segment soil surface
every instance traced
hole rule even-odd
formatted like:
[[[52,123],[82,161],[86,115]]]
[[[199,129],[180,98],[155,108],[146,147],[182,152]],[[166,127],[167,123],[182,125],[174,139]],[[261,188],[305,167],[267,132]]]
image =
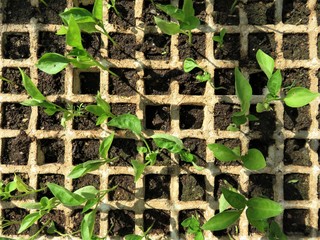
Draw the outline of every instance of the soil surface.
[[[137,149],[137,145],[136,140],[132,139],[115,138],[110,148],[109,153],[109,157],[110,159],[114,158],[118,158],[111,162],[111,165],[118,166],[131,166],[131,160],[136,159],[136,158],[138,154]]]
[[[309,200],[309,175],[305,174],[293,173],[292,174],[288,174],[284,176],[284,199],[287,200]]]
[[[145,210],[143,215],[144,225],[144,231],[145,231],[152,225],[153,225],[149,233],[151,234],[162,235],[169,235],[170,231],[170,212],[165,210],[153,209],[149,209]]]
[[[214,47],[215,51],[214,52],[214,56],[216,59],[223,60],[238,60],[240,57],[240,34],[230,34],[226,33],[224,37],[223,44],[220,48],[220,45],[219,47],[217,42],[214,42]]]
[[[231,174],[227,174],[221,173],[223,174],[220,174],[215,177],[214,186],[214,197],[217,202],[222,193],[222,188],[229,188],[230,186],[230,184],[233,188],[238,189],[238,176],[236,175]]]
[[[248,189],[249,194],[249,198],[256,197],[263,197],[268,198],[272,200],[274,199],[274,195],[273,186],[275,183],[275,176],[270,174],[253,174],[249,176],[249,191]]]
[[[3,39],[4,43],[4,48],[2,49],[3,53],[3,57],[9,59],[25,59],[30,57],[30,40],[29,33],[4,33]]]
[[[64,163],[64,143],[62,140],[58,139],[40,139],[37,144],[38,146],[37,154],[38,154],[37,160],[39,165],[53,163]]]
[[[109,94],[123,96],[132,96],[136,94],[137,93],[136,88],[136,83],[139,78],[139,76],[136,70],[132,69],[120,68],[122,69],[116,68],[118,69],[109,69],[118,75],[120,77],[116,77],[110,74],[109,75]]]
[[[196,159],[195,163],[199,166],[205,167],[206,165],[206,142],[204,139],[190,138],[184,138],[183,141],[184,147],[188,150],[194,155]],[[185,162],[180,159],[180,165],[183,166],[192,166],[192,164],[190,163]]]
[[[170,175],[165,175],[148,174],[145,178],[145,200],[156,199],[170,199]]]
[[[98,72],[80,72],[79,75],[80,87],[79,92],[75,92],[77,93],[84,94],[89,94],[96,95],[97,93],[100,89],[100,73]]]
[[[23,106],[19,103],[3,103],[3,111],[2,109],[3,114],[2,121],[2,125],[1,127],[5,129],[18,129],[25,130],[28,128],[29,120],[31,112],[31,107]]]
[[[179,94],[188,95],[203,95],[205,91],[206,82],[200,82],[197,80],[196,79],[196,75],[201,72],[200,70],[200,72],[196,69],[188,73],[184,73],[183,71],[178,72],[181,73],[177,76],[176,80],[178,81],[179,85]]]
[[[56,53],[63,55],[64,55],[65,47],[65,36],[60,36],[55,34],[55,32],[39,32],[38,41],[38,46],[37,57],[40,58],[43,54],[51,52]]]
[[[214,15],[213,13],[214,18],[214,22],[218,23],[219,24],[234,25],[238,25],[239,23],[239,13],[238,8],[232,9],[232,6],[234,2],[234,0],[215,0],[214,3]]]
[[[284,210],[283,219],[283,229],[285,234],[289,236],[296,236],[294,237],[301,236],[307,236],[309,235],[311,230],[309,226],[308,227],[310,214],[308,209],[286,209]]]
[[[112,175],[110,176],[109,177],[109,181],[108,185],[110,189],[111,188],[115,186],[118,186],[115,190],[110,192],[108,195],[110,201],[119,201],[123,200],[126,201],[130,201],[134,200],[134,193],[135,189],[134,176],[130,175]]]
[[[192,58],[196,60],[202,59],[205,58],[205,45],[204,43],[206,42],[205,35],[204,33],[195,33],[197,34],[192,34],[192,46],[188,41],[188,36],[180,34],[178,38],[178,44],[179,56],[180,60],[184,60],[186,58]]]
[[[235,105],[228,103],[216,103],[214,107],[214,127],[215,129],[226,130],[229,125],[230,125],[232,121],[231,120],[232,114],[238,110],[236,108],[235,110]]]
[[[81,213],[82,209],[77,209],[73,211],[70,216],[70,220],[72,225],[72,230],[73,232],[78,231],[80,231],[81,227],[81,221],[83,220],[84,214]],[[95,235],[99,235],[100,227],[100,213],[98,212],[97,211],[96,215],[93,232]],[[74,235],[76,237],[81,237],[80,232],[79,232]]]
[[[168,105],[156,105],[158,106],[147,105],[146,108],[146,127],[147,129],[160,130],[166,131],[170,130],[171,121],[170,112],[170,106]]]
[[[310,11],[307,6],[307,0],[284,0],[283,3],[282,21],[286,24],[291,24],[296,25],[303,24],[307,24],[309,20]]]
[[[73,190],[74,191],[86,186],[93,186],[97,189],[101,188],[100,187],[100,177],[97,175],[91,174],[87,174],[79,178],[75,179],[72,180]]]
[[[121,15],[117,15],[116,11],[112,8],[109,9],[109,23],[114,24],[117,28],[124,29],[128,29],[129,27],[133,27],[135,26],[135,22],[134,9],[135,1],[122,0],[118,0],[115,4],[116,8],[120,14]]]
[[[311,166],[310,156],[309,155],[309,151],[307,147],[306,140],[304,139],[287,139],[285,140],[284,151],[284,165],[288,165]]]
[[[14,207],[16,208],[12,208],[4,209],[2,211],[2,217],[7,220],[14,222],[20,222],[25,216],[29,214],[30,213],[26,210],[21,208]],[[5,235],[14,235],[18,234],[18,231],[20,227],[20,224],[13,224],[9,226],[2,229],[2,233]],[[29,235],[30,231],[30,229],[26,229],[28,230],[24,231],[24,234]]]
[[[143,78],[144,82],[145,94],[148,95],[164,95],[169,94],[170,88],[170,84],[174,79],[178,77],[181,72],[182,71],[176,70],[170,70],[150,69],[144,69],[144,76]]]
[[[38,174],[37,177],[37,189],[43,188],[47,186],[47,183],[54,183],[61,186],[65,186],[64,185],[65,178],[64,175],[56,174]],[[42,191],[37,193],[37,201],[41,201],[39,200],[43,197],[51,198],[54,197],[54,196],[48,188],[46,188]]]
[[[100,145],[99,140],[91,139],[77,139],[72,141],[72,159],[73,165],[76,165],[85,162],[85,161],[99,159],[99,147]]]
[[[147,34],[144,36],[144,40],[141,46],[136,47],[138,48],[136,49],[142,52],[143,52],[146,59],[155,60],[169,60],[170,58],[170,51],[171,37],[167,35],[159,34]]]
[[[125,210],[110,210],[108,216],[109,234],[109,235],[114,236],[124,236],[128,234],[132,234],[134,231],[135,222],[134,224],[135,217],[133,211]]]
[[[247,14],[248,22],[249,24],[256,25],[274,24],[275,22],[275,2],[272,0],[257,1],[255,0],[249,0],[245,6],[245,10]]]
[[[49,213],[47,214],[42,217],[39,221],[39,225],[40,229],[47,221],[53,221],[56,228],[60,233],[65,233],[66,231],[65,227],[66,225],[66,217],[63,210],[53,210]],[[44,234],[48,234],[49,233],[45,230],[49,229],[46,226],[43,231],[40,233]],[[61,236],[57,233],[53,233],[48,235],[59,236]]]
[[[20,72],[18,68],[9,68],[6,67],[2,68],[2,76],[7,79],[11,81],[13,81],[13,83],[12,83],[5,81],[2,82],[2,91],[3,93],[22,94],[26,93],[26,92],[22,84],[22,78]],[[21,68],[29,77],[30,75],[30,69],[28,68]]]
[[[284,34],[283,37],[283,44],[282,49],[284,57],[285,58],[294,60],[305,59],[309,59],[309,48],[308,41],[309,43],[308,34],[298,34],[294,33],[296,34]]]
[[[38,88],[42,94],[46,96],[48,95],[52,95],[63,94],[64,92],[65,76],[65,72],[64,70],[56,74],[52,75],[46,73],[41,71],[38,71]]]
[[[131,34],[116,33],[112,32],[114,33],[110,33],[110,35],[117,44],[118,45],[113,45],[111,41],[109,39],[108,48],[108,57],[114,59],[130,59],[135,58],[135,54],[136,44],[135,35]]]
[[[223,68],[219,69],[215,69],[214,72],[214,78],[215,94],[218,95],[235,95],[235,86],[234,69],[230,69]]]
[[[179,180],[179,199],[182,201],[192,201],[201,200],[205,201],[206,197],[205,190],[205,179],[203,175],[197,175],[193,174],[191,175],[180,175]]]
[[[198,129],[202,128],[202,125],[204,117],[203,106],[187,105],[181,105],[180,108],[180,129]]]

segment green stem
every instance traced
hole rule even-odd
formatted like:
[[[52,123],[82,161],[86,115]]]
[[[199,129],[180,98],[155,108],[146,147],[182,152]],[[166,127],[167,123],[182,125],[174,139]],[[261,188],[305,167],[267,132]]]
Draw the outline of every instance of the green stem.
[[[94,62],[95,62],[96,65],[102,69],[107,71],[112,75],[116,77],[120,77],[119,76],[108,68],[104,66],[98,61],[94,59],[91,55],[89,55],[90,59]]]
[[[0,75],[0,80],[1,80],[5,81],[11,84],[15,83],[13,81],[1,76]]]
[[[107,36],[110,41],[111,41],[113,45],[117,46],[118,45],[114,40],[109,34],[106,30],[103,24],[104,23],[100,23],[99,25],[102,29],[104,31],[100,32]]]

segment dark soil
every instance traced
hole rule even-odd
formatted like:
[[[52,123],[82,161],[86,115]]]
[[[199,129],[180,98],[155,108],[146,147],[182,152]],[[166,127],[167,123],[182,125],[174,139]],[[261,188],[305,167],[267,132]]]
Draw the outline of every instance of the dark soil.
[[[79,82],[80,87],[79,91],[75,91],[75,93],[82,94],[89,94],[96,95],[97,93],[100,89],[100,72],[80,72],[79,75]]]
[[[205,176],[203,175],[197,175],[193,174],[191,175],[180,175],[179,178],[179,199],[182,201],[193,201],[200,200],[204,201],[206,200],[205,183]]]
[[[238,25],[239,23],[239,12],[237,7],[234,11],[230,11],[234,2],[234,0],[215,0],[214,3],[214,15],[213,13],[214,18],[214,22],[218,24],[227,25]]]
[[[274,199],[274,195],[273,186],[275,183],[275,176],[270,174],[253,174],[249,176],[249,191],[248,189],[249,194],[249,198],[256,197],[263,197],[268,198],[272,200]]]
[[[2,2],[3,8],[3,12],[2,10],[3,16],[3,23],[5,24],[9,24],[13,23],[18,24],[25,24],[29,23],[31,18],[34,17],[35,12],[35,8],[31,6],[30,2],[28,1],[12,0],[3,0]]]
[[[64,149],[65,149],[63,140],[59,139],[39,139],[37,143],[37,161],[38,165],[54,163],[64,163]]]
[[[72,226],[72,230],[73,232],[78,231],[80,231],[81,227],[81,221],[83,220],[84,214],[81,213],[82,209],[77,209],[73,211],[70,216],[70,222]],[[99,235],[100,227],[100,214],[101,213],[97,212],[94,224],[94,228],[93,232],[95,235]],[[80,232],[79,232],[74,235],[76,237],[80,237]]]
[[[64,70],[56,74],[52,75],[46,73],[41,71],[38,71],[38,88],[42,94],[46,96],[48,95],[52,95],[63,94],[64,92],[65,76],[65,72]]]
[[[224,37],[223,44],[223,46],[219,47],[217,42],[214,42],[214,50],[215,48],[214,55],[215,59],[224,60],[238,60],[240,57],[240,34],[236,33],[237,34],[230,34],[226,33]]]
[[[295,33],[293,34],[284,34],[283,37],[283,42],[282,49],[284,58],[289,59],[295,60],[302,59],[309,59],[309,44],[308,46],[309,39],[308,34],[299,34]]]
[[[309,235],[311,230],[309,226],[308,228],[310,214],[308,209],[286,209],[284,210],[283,219],[283,229],[285,234],[289,236],[295,236],[293,237],[302,236],[307,236]]]
[[[192,138],[184,138],[183,141],[183,143],[186,149],[190,151],[195,157],[196,159],[195,163],[199,166],[201,166],[205,167],[206,165],[206,142],[204,139]],[[185,166],[190,166],[193,164],[185,162],[180,159],[180,165]]]
[[[84,111],[82,115],[78,117],[74,117],[73,122],[73,129],[76,130],[96,130],[100,129],[100,126],[96,125],[97,116],[93,114],[86,111]],[[79,103],[75,105],[79,106]],[[86,106],[84,105],[83,105],[84,107]]]
[[[155,60],[169,60],[170,56],[170,52],[171,36],[162,34],[147,34],[144,36],[144,40],[140,47],[136,50],[143,52],[146,59]]]
[[[111,164],[111,165],[118,166],[131,166],[131,160],[136,159],[136,158],[138,154],[137,149],[137,144],[135,140],[131,139],[115,138],[110,148],[109,153],[109,158],[111,159],[117,157]]]
[[[129,201],[133,201],[135,197],[134,194],[135,189],[134,176],[130,175],[110,175],[109,177],[108,188],[113,188],[111,187],[117,186],[117,188],[113,191],[111,191],[108,195],[109,200],[112,201],[122,201],[120,200]]]
[[[180,108],[180,129],[198,129],[202,128],[203,121],[204,117],[203,106],[187,105],[181,105]]]
[[[61,119],[63,114],[60,112],[58,112],[54,114],[51,116],[47,115],[44,111],[44,109],[39,107],[38,110],[38,116],[37,125],[37,129],[44,130],[62,130],[63,128],[61,125]]]
[[[45,6],[43,3],[39,2],[39,15],[38,21],[45,24],[62,24],[61,17],[60,19],[59,13],[63,12],[67,6],[66,0],[45,0],[48,6]]]
[[[23,106],[19,103],[3,103],[2,110],[2,122],[1,127],[5,129],[16,129],[25,130],[28,128],[29,120],[31,112],[31,107]]]
[[[38,174],[37,177],[37,189],[43,188],[47,186],[47,183],[53,183],[57,184],[61,186],[64,186],[64,180],[65,182],[64,175],[58,174]],[[50,198],[55,197],[47,187],[45,190],[37,193],[37,201],[40,201],[41,198],[45,196],[45,197]]]
[[[188,36],[180,34],[178,37],[178,42],[179,58],[180,60],[184,60],[186,58],[192,58],[196,60],[203,59],[205,58],[205,44],[206,40],[205,35],[204,33],[195,33],[193,34],[192,35],[192,45],[189,44],[188,40]]]
[[[154,165],[157,166],[170,166],[172,164],[171,157],[171,153],[165,149],[163,149],[159,152],[161,153],[158,153],[156,161]],[[158,148],[153,140],[149,139],[147,139],[147,143],[148,143],[151,150],[152,151],[156,151]]]
[[[179,212],[179,233],[183,233],[184,235],[186,229],[183,228],[181,224],[184,220],[193,216],[197,218],[199,221],[201,225],[205,222],[204,213],[203,215],[203,210],[195,209],[189,209],[187,210],[183,210]]]
[[[115,33],[114,32],[110,33],[110,35],[117,44],[116,46],[112,44],[112,43],[109,39],[108,48],[108,57],[114,59],[130,59],[135,58],[136,41],[135,36],[136,35],[131,34]]]
[[[165,210],[153,209],[149,209],[145,210],[143,215],[144,227],[144,231],[145,231],[152,225],[153,225],[149,233],[151,234],[160,235],[169,235],[170,233],[170,212]]]
[[[156,105],[158,106],[147,105],[145,110],[146,114],[145,113],[146,123],[146,128],[148,129],[157,130],[161,130],[166,131],[170,130],[171,123],[170,110],[170,106],[168,105]]]
[[[199,73],[196,69],[192,71],[188,73],[184,73],[183,71],[180,71],[180,75],[178,75],[176,80],[178,81],[179,85],[179,94],[188,95],[203,95],[205,91],[206,82],[199,82],[196,78],[196,74]]]
[[[237,111],[239,110],[235,109],[235,105],[230,103],[216,103],[214,107],[214,127],[215,129],[226,130],[229,125],[230,125],[232,121],[231,120],[232,114]]]
[[[94,160],[99,159],[99,147],[100,145],[99,140],[93,139],[76,139],[72,141],[72,161],[73,165],[76,165],[85,162],[89,160]]]
[[[218,139],[217,138],[216,143],[222,144],[227,147],[232,149],[238,147],[242,148],[241,147],[241,141],[238,139]],[[215,158],[214,163],[217,166],[238,166],[241,164],[237,161],[233,161],[227,162],[220,161],[216,159]]]
[[[217,202],[222,193],[222,188],[229,188],[230,184],[233,188],[238,189],[238,177],[237,175],[229,174],[225,174],[223,173],[216,176],[214,182],[214,197]]]
[[[309,151],[307,147],[307,141],[304,139],[286,139],[284,145],[284,164],[287,165],[309,166],[311,166],[312,165],[310,160]]]
[[[161,11],[156,8],[154,4],[150,1],[148,0],[144,0],[142,14],[142,20],[146,26],[155,26],[154,17],[155,16],[160,17],[161,19],[169,21],[169,17]],[[155,0],[154,3],[158,3],[163,4],[165,5],[170,4],[170,0]]]
[[[261,151],[264,157],[267,158],[269,154],[268,151],[270,146],[271,146],[275,143],[274,139],[270,138],[273,136],[263,136],[257,139],[251,139],[249,143],[249,149],[254,148],[255,148]]]
[[[170,175],[149,174],[145,176],[145,200],[158,199],[170,199]]]
[[[102,47],[103,43],[101,39],[101,34],[99,33],[94,33],[90,34],[86,33],[81,33],[82,41],[83,46],[91,56],[95,57],[99,57],[100,55],[100,48]]]
[[[8,220],[14,222],[21,222],[24,217],[30,213],[26,210],[21,208],[15,207],[15,208],[2,209],[2,215],[3,219]],[[17,223],[9,226],[2,229],[2,234],[7,235],[14,235],[18,234],[18,231],[20,227],[20,224]],[[29,235],[30,231],[30,229],[28,229],[22,233]]]
[[[120,16],[117,15],[113,8],[110,8],[108,12],[109,13],[109,17],[108,19],[109,23],[113,24],[118,28],[123,29],[127,29],[130,27],[134,27],[135,25],[135,18],[134,11],[135,1],[125,0],[118,0],[115,5],[120,14]]]
[[[144,78],[143,76],[145,93],[147,95],[164,95],[169,94],[170,88],[170,83],[182,72],[178,70],[170,70],[150,69],[144,69]]]
[[[51,52],[56,53],[63,55],[64,55],[65,47],[65,36],[60,36],[55,34],[55,32],[39,32],[38,41],[38,46],[37,57],[40,58],[43,54]]]
[[[110,105],[112,113],[117,116],[123,114],[129,113],[135,115],[136,111],[136,106],[135,104],[127,103],[111,103]]]
[[[290,130],[294,131],[307,130],[309,129],[311,124],[310,107],[309,105],[303,107],[297,108],[293,108],[287,107],[285,104],[284,109],[284,128]]]
[[[27,165],[28,161],[29,151],[30,144],[32,140],[24,131],[21,131],[17,137],[13,138],[5,138],[1,141],[3,141],[2,148],[2,153],[1,164],[20,165]]]
[[[79,178],[75,179],[72,180],[73,190],[74,191],[86,186],[93,186],[97,189],[99,190],[100,186],[100,177],[98,175],[92,174],[87,174]]]
[[[134,223],[135,219],[134,213],[133,211],[125,210],[110,210],[108,215],[109,235],[114,236],[124,236],[128,234],[132,234],[134,232],[135,222]]]
[[[286,174],[284,177],[284,183],[283,181],[284,187],[284,200],[309,200],[309,194],[308,196],[309,190],[309,176],[310,175],[306,174],[292,173],[294,174]]]
[[[22,94],[26,93],[26,92],[22,84],[22,78],[20,72],[18,68],[9,68],[5,67],[3,68],[2,69],[2,76],[7,79],[11,81],[13,81],[13,83],[11,83],[4,81],[2,83],[2,92],[5,93],[18,94]],[[20,68],[29,76],[30,74],[30,69],[28,68]]]
[[[225,68],[219,69],[218,68],[214,70],[214,78],[215,94],[218,95],[235,95],[235,84],[234,69],[223,69]],[[220,87],[224,87],[220,89],[219,90]]]
[[[310,82],[309,73],[308,69],[304,68],[295,68],[291,69],[286,69],[282,71],[283,81],[283,87],[288,87],[292,85],[296,87],[301,87],[310,88]],[[288,90],[284,91],[287,92]]]
[[[30,40],[29,33],[26,33],[23,32],[19,33],[4,33],[3,36],[3,45],[4,47],[2,49],[3,53],[3,57],[7,59],[25,59],[30,57]]]
[[[63,210],[52,210],[51,212],[43,216],[39,221],[40,224],[39,225],[40,229],[48,220],[53,221],[56,228],[60,233],[65,233],[66,231],[65,227],[66,225],[66,217]],[[51,235],[45,230],[47,230],[47,226],[42,233],[43,234],[47,234]],[[57,233],[53,233],[52,235],[57,236],[61,236]]]
[[[272,0],[259,1],[255,0],[249,0],[245,6],[245,10],[247,14],[248,22],[249,24],[256,25],[274,24],[275,22],[275,2]]]
[[[139,76],[136,70],[134,69],[120,68],[116,68],[118,69],[109,69],[113,72],[115,73],[120,77],[116,77],[110,74],[109,75],[109,94],[113,95],[126,96],[132,96],[136,94],[137,93],[136,89],[136,85],[137,81],[139,78]]]
[[[264,91],[265,87],[266,89],[268,79],[266,75],[262,72],[256,72],[258,73],[253,73],[249,75],[249,82],[252,88],[252,94],[255,95],[263,95]]]
[[[307,6],[307,0],[284,0],[283,2],[283,6],[282,19],[283,23],[288,24],[298,25],[301,24],[308,24],[309,19],[310,11]]]

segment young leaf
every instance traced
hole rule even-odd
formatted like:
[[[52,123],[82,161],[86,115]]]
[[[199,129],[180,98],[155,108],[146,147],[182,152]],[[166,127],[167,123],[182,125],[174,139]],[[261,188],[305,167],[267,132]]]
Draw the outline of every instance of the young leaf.
[[[174,35],[180,32],[180,26],[178,24],[171,22],[166,21],[161,19],[162,18],[154,17],[155,22],[157,26],[161,29],[162,32],[169,35]]]
[[[59,15],[62,19],[67,26],[72,15],[78,24],[81,23],[86,23],[91,22],[95,23],[96,21],[93,17],[91,13],[87,10],[83,8],[75,7],[74,7],[70,9],[66,9],[63,13],[60,13]]]
[[[100,201],[99,198],[92,198],[94,199],[90,199],[86,202],[84,207],[83,208],[81,213],[85,213],[86,212],[92,208],[94,206]]]
[[[231,207],[231,206],[225,198],[223,194],[222,193],[218,200],[219,204],[219,212],[222,212],[226,210]]]
[[[184,72],[188,72],[187,73],[191,71],[195,68],[198,68],[199,67],[195,60],[191,58],[186,58],[184,61],[183,66]]]
[[[138,135],[140,135],[142,130],[141,122],[140,121],[135,115],[129,114],[122,114],[110,120],[107,125],[109,126],[116,127],[122,129],[130,130],[134,133]]]
[[[259,49],[256,54],[256,58],[260,67],[265,74],[267,75],[268,79],[270,79],[272,75],[274,68],[274,60],[270,56],[265,53],[260,49]]]
[[[215,144],[208,144],[208,148],[214,153],[215,158],[219,159],[218,160],[227,162],[228,161],[234,161],[240,159],[240,156],[239,156],[233,151],[229,148],[221,144],[213,143]]]
[[[134,169],[134,174],[135,176],[134,181],[137,182],[141,176],[144,171],[145,167],[146,167],[145,164],[144,164],[137,160],[131,160],[131,163]]]
[[[272,96],[277,96],[277,95],[281,88],[282,82],[282,77],[281,72],[282,71],[278,70],[277,71],[273,73],[271,77],[268,81],[267,83],[267,87],[269,91]]]
[[[112,132],[109,136],[104,139],[100,145],[99,149],[99,153],[100,155],[103,159],[107,159],[108,157],[108,152],[112,144],[114,137],[114,132]]]
[[[269,199],[259,197],[255,197],[248,200],[247,203],[248,208],[246,212],[248,219],[253,220],[259,220],[266,219],[280,215],[283,211],[283,210],[282,206],[278,203]]]
[[[267,219],[257,220],[253,220],[248,218],[249,223],[253,226],[259,231],[263,233],[269,228],[269,224]]]
[[[38,68],[39,69],[44,72],[50,74],[55,74],[61,71],[66,68],[66,67],[69,63],[71,61],[64,56],[56,53],[45,53],[45,54],[41,56],[41,57],[36,65]]]
[[[194,8],[193,7],[193,1],[191,0],[184,0],[182,10],[184,13],[186,18],[187,17],[194,16],[195,12]]]
[[[233,207],[237,209],[241,209],[245,208],[247,200],[246,201],[245,197],[238,193],[227,189],[226,188],[222,188],[222,191],[223,195],[229,204]]]
[[[18,206],[25,209],[34,209],[39,210],[41,208],[41,204],[36,202],[37,203],[28,202],[24,202],[26,203],[22,203],[22,204]]]
[[[156,7],[167,14],[168,15],[175,19],[179,21],[183,21],[185,18],[185,13],[180,9],[170,4],[166,5],[158,4],[156,4]]]
[[[202,229],[207,230],[213,231],[217,231],[225,229],[234,223],[240,216],[242,212],[242,210],[229,210],[225,211],[216,215],[208,220],[202,227]]]
[[[254,170],[258,170],[263,169],[266,165],[265,159],[262,153],[257,149],[249,149],[247,154],[246,155],[241,157],[242,161],[243,161],[244,165],[247,169]]]
[[[235,82],[236,94],[238,97],[240,101],[241,107],[241,113],[246,115],[249,110],[250,106],[250,102],[252,95],[252,90],[251,86],[249,82],[243,75],[238,68],[235,68]]]
[[[83,49],[83,46],[81,40],[81,32],[79,27],[73,16],[74,15],[71,15],[69,21],[69,25],[68,30],[66,36],[66,41],[68,45],[79,49]]]
[[[94,210],[86,214],[81,222],[81,235],[82,239],[92,239],[93,232],[95,220],[96,214],[96,210]]]
[[[306,105],[312,101],[320,95],[319,93],[311,92],[309,89],[301,87],[294,87],[296,88],[291,88],[284,99],[285,104],[290,107],[295,108],[301,107]]]
[[[93,186],[89,185],[84,187],[83,187],[75,191],[74,190],[74,194],[76,194],[87,200],[89,199],[93,199],[97,197],[95,196],[100,192]]]
[[[71,192],[63,187],[53,183],[48,183],[47,185],[50,190],[55,197],[63,204],[67,206],[78,206],[87,200],[78,195]]]
[[[15,175],[14,178],[14,182],[16,183],[16,187],[19,192],[23,192],[26,193],[34,190],[31,187],[24,183],[22,179],[17,175]]]
[[[133,234],[128,234],[130,235],[127,235],[123,238],[126,240],[143,240],[144,237],[142,236],[137,235]]]
[[[185,21],[180,22],[180,29],[183,30],[189,30],[189,31],[196,28],[200,25],[200,21],[197,17],[193,16],[186,16],[184,20]]]
[[[167,134],[155,134],[151,136],[154,140],[156,144],[159,148],[163,148],[168,150],[173,153],[178,153],[184,148],[183,143],[180,139],[171,135]]]
[[[274,221],[272,221],[269,228],[269,233],[268,238],[271,240],[287,240],[287,236],[283,233],[279,225]]]
[[[101,21],[102,21],[103,15],[103,0],[95,0],[92,13],[93,17]]]
[[[24,231],[34,224],[36,221],[40,219],[43,215],[43,212],[41,215],[41,212],[34,212],[36,213],[27,214],[29,215],[25,216],[21,223],[20,227],[18,231],[18,234],[22,233]]]
[[[42,95],[42,94],[37,88],[35,85],[23,70],[19,68],[20,73],[22,76],[22,84],[26,90],[28,94],[29,95],[34,99],[38,100],[39,101],[43,101],[47,99]]]
[[[98,168],[107,162],[104,160],[90,160],[88,161],[87,161],[74,167],[68,176],[70,178],[75,179],[84,176],[86,173],[91,172],[95,170],[100,169]]]

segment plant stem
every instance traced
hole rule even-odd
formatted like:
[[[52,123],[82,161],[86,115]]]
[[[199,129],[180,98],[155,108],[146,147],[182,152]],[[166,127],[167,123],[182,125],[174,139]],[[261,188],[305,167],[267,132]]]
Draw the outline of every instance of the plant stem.
[[[118,46],[118,45],[114,40],[109,34],[106,30],[103,24],[104,23],[100,23],[99,25],[103,31],[100,33],[102,33],[107,36],[110,41],[111,41],[113,45]]]

